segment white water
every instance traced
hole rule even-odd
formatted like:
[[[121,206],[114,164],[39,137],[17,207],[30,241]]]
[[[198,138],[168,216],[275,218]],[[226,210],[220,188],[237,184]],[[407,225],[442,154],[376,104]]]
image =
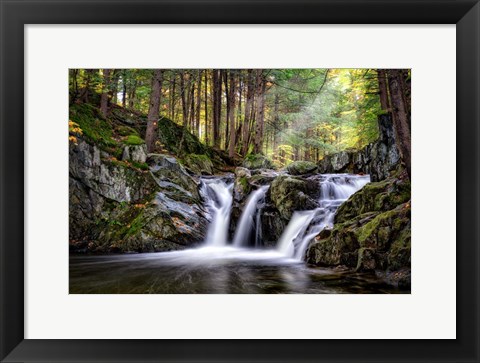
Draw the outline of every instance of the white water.
[[[203,180],[203,184],[202,193],[206,201],[207,206],[211,213],[213,218],[209,226],[206,238],[206,245],[211,246],[226,246],[228,239],[228,228],[230,220],[230,216],[232,201],[232,190],[233,184],[226,185],[221,179],[212,179],[208,180]]]
[[[212,217],[203,248],[193,250],[189,253],[182,251],[179,255],[187,258],[212,259],[219,259],[225,261],[232,259],[256,260],[261,259],[265,261],[270,259],[286,261],[301,261],[304,257],[306,249],[313,238],[324,229],[333,227],[334,216],[339,206],[353,194],[370,181],[370,177],[344,174],[321,175],[320,186],[319,208],[313,210],[299,211],[294,212],[290,221],[283,232],[274,250],[248,249],[244,247],[259,247],[261,243],[261,211],[264,199],[269,186],[263,186],[251,193],[248,198],[234,234],[233,243],[229,245],[228,233],[232,203],[232,194],[233,184],[227,184],[220,179],[202,179],[202,195],[206,201],[206,205]]]
[[[320,182],[320,189],[321,191],[319,201],[320,207],[314,210],[299,212],[294,212],[292,218],[283,233],[277,245],[277,250],[287,256],[299,260],[303,259],[306,250],[311,240],[320,232],[326,228],[333,228],[334,215],[339,206],[357,191],[370,181],[370,176],[364,176],[341,174],[328,174],[323,176]]]
[[[304,211],[300,212],[294,212],[291,219],[289,223],[282,234],[277,245],[277,250],[281,253],[287,256],[292,257],[294,256],[294,245],[293,241],[295,241],[302,231],[306,229],[314,215],[314,211]]]
[[[246,204],[238,223],[233,240],[233,246],[240,247],[248,246],[250,241],[249,240],[252,232],[255,231],[255,246],[260,245],[261,231],[261,223],[260,219],[261,213],[261,208],[259,208],[259,202],[264,199],[264,198],[269,186],[263,186],[250,194],[246,202]]]

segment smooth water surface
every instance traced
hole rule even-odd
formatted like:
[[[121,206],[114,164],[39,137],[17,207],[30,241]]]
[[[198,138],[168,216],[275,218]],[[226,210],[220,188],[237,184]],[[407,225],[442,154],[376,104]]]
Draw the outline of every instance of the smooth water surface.
[[[230,247],[205,247],[186,251],[119,255],[89,256],[70,256],[70,293],[115,294],[143,294],[147,293],[160,294],[227,294],[290,293],[312,294],[333,293],[401,293],[402,291],[388,285],[371,274],[348,273],[327,269],[307,267],[304,262],[288,258],[276,251],[245,249]]]

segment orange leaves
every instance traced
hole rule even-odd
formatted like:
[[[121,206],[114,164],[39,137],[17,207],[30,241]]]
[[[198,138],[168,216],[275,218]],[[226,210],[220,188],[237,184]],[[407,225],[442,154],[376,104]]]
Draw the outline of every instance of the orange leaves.
[[[78,135],[82,135],[83,133],[83,131],[78,124],[71,120],[69,120],[69,133],[73,133]]]

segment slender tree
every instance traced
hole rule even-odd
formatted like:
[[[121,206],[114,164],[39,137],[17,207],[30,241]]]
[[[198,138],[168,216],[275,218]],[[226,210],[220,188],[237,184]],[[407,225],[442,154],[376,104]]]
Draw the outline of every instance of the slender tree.
[[[213,143],[216,148],[220,148],[220,128],[221,112],[222,88],[222,83],[223,71],[220,69],[213,69],[213,80],[212,78],[213,85]]]
[[[387,78],[386,71],[383,69],[377,69],[377,73],[379,90],[380,102],[382,110],[387,111],[389,110],[388,90],[387,85]]]
[[[250,125],[253,118],[254,89],[254,78],[252,69],[247,69],[247,91],[246,99],[244,120],[243,127],[243,135],[242,139],[243,143],[242,148],[242,153],[244,156],[247,154],[249,146],[250,130]]]
[[[262,153],[263,140],[264,122],[264,117],[265,95],[265,83],[263,77],[263,69],[256,69],[256,96],[257,100],[256,109],[256,125],[255,129],[254,150],[255,153]]]
[[[201,92],[202,74],[202,70],[199,69],[197,75],[197,95],[196,99],[195,122],[195,132],[199,137],[200,133],[200,123],[201,103]]]
[[[394,69],[387,70],[388,82],[392,107],[393,126],[397,144],[401,158],[407,169],[409,176],[411,176],[411,150],[410,131],[408,119],[408,111],[406,108],[404,91],[402,85],[402,70]]]
[[[110,76],[111,70],[109,69],[103,69],[103,81],[101,98],[100,109],[101,114],[106,118],[108,113],[108,107],[110,80]]]
[[[147,119],[147,126],[145,139],[147,147],[147,151],[150,152],[154,151],[157,134],[159,111],[161,96],[162,81],[163,75],[163,70],[157,69],[153,71],[149,108]]]
[[[204,98],[205,118],[204,122],[205,134],[205,144],[209,146],[209,136],[208,117],[208,71],[206,68],[205,73]]]
[[[230,137],[229,144],[229,157],[233,159],[235,152],[235,139],[236,135],[235,120],[235,115],[236,93],[236,78],[234,72],[230,71],[229,74],[229,84],[230,82],[229,89],[229,111],[228,116]]]

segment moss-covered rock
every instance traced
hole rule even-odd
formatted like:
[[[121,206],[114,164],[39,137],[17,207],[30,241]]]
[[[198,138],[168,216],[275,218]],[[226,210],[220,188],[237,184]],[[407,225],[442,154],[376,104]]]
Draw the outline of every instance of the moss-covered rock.
[[[127,136],[126,136],[123,142],[126,145],[140,145],[145,144],[145,141],[142,139],[136,134],[132,134]]]
[[[184,157],[184,162],[188,169],[189,169],[194,173],[198,175],[212,175],[214,172],[214,167],[212,162],[209,157],[205,154],[200,155],[198,154],[189,154]]]
[[[233,194],[234,200],[235,201],[240,203],[243,202],[251,191],[252,188],[249,179],[251,178],[251,174],[249,170],[245,168],[241,167],[237,167],[235,170],[235,174]]]
[[[149,162],[152,170],[143,170],[149,165],[132,161],[132,150],[128,149],[129,156],[128,160],[119,160],[79,136],[75,142],[70,142],[70,235],[71,247],[74,251],[95,252],[138,252],[176,250],[197,244],[204,239],[208,223],[204,216],[205,212],[201,206],[197,183],[174,158],[166,155],[150,155]],[[142,146],[130,146],[127,148],[139,148]]]
[[[409,202],[399,205],[393,209],[385,212],[366,212],[342,223],[336,223],[332,231],[327,234],[320,233],[309,247],[306,254],[307,262],[315,265],[326,266],[344,265],[359,271],[369,271],[377,269],[391,271],[410,267],[410,232],[411,228],[410,221],[410,204]]]
[[[391,177],[380,182],[369,183],[353,195],[344,203],[340,206],[335,216],[335,223],[341,223],[368,212],[379,212],[391,210],[397,206],[410,200],[410,181],[403,170],[397,177]]]
[[[284,175],[280,175],[275,178],[272,183],[267,195],[268,200],[272,202],[280,213],[281,217],[289,221],[294,211],[313,209],[317,207],[317,203],[309,195],[317,193],[319,185],[318,183],[312,183],[305,179]]]
[[[308,161],[294,161],[286,167],[288,173],[292,175],[302,175],[309,174],[313,173],[317,171],[317,166],[314,162]]]
[[[198,189],[198,183],[189,175],[185,169],[177,160],[177,159],[169,155],[161,154],[149,154],[148,157],[147,162],[150,167],[150,171],[158,185],[162,188],[171,190],[172,195],[177,195],[181,198],[187,198],[197,203],[200,199],[200,195]]]
[[[251,170],[260,169],[272,169],[273,165],[272,161],[265,156],[261,154],[250,154],[245,157],[245,158],[243,162],[243,167],[247,168]]]

